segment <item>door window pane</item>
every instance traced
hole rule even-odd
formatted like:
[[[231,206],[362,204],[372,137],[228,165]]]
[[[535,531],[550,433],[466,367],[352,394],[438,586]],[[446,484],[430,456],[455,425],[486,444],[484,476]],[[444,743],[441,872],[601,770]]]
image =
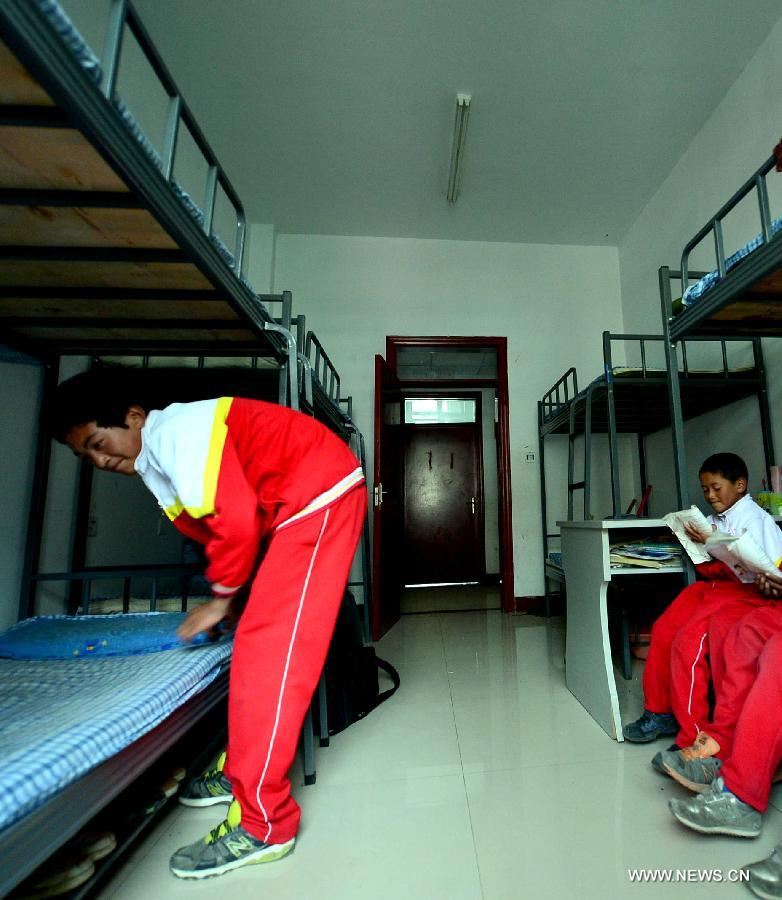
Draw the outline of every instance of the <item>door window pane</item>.
[[[443,424],[474,423],[476,419],[476,401],[472,399],[426,398],[405,398],[405,424]]]

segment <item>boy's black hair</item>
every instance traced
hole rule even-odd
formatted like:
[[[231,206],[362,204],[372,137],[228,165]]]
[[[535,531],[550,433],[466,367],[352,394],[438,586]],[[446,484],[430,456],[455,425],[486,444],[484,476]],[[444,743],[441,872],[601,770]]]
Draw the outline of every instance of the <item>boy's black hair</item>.
[[[711,473],[720,475],[729,481],[734,483],[741,478],[749,480],[748,470],[746,464],[742,458],[734,453],[723,452],[714,454],[707,458],[702,464],[699,470],[699,475],[706,473]]]
[[[110,368],[98,368],[72,377],[58,386],[47,422],[49,431],[58,442],[63,443],[68,432],[74,427],[93,422],[102,427],[126,427],[125,418],[131,406],[138,405],[147,411],[151,408],[144,399],[144,379],[138,379],[139,372],[132,373]]]

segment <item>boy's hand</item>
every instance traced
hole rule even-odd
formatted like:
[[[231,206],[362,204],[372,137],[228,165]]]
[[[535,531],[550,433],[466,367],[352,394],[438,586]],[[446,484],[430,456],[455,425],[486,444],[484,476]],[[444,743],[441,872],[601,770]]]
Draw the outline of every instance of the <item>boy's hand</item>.
[[[684,530],[687,534],[694,542],[702,544],[705,543],[711,532],[700,532],[691,522],[685,522],[683,525]],[[716,526],[712,525],[712,531],[716,530]]]
[[[765,596],[776,599],[782,597],[782,571],[779,577],[773,576],[769,574],[761,573],[757,575],[754,584]]]
[[[180,626],[177,633],[182,641],[190,641],[198,634],[202,632],[208,632],[212,635],[216,635],[216,627],[228,615],[231,604],[231,597],[227,598],[215,598],[192,610]]]

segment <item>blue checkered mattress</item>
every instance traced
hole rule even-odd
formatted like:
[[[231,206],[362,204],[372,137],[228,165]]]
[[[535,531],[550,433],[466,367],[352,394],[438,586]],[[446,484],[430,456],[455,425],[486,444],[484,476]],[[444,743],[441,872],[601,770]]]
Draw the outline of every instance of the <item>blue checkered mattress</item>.
[[[0,780],[0,829],[9,826],[87,772],[138,739],[215,679],[230,658],[230,641],[205,646],[180,648],[141,656],[36,661],[0,659]]]

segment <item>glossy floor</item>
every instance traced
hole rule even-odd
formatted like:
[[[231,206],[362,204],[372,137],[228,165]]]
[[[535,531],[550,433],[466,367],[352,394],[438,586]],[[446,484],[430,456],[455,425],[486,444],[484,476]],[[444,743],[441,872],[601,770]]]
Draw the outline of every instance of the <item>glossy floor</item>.
[[[300,771],[293,772],[294,791],[303,809],[303,824],[295,852],[283,860],[197,883],[179,881],[168,873],[167,860],[175,849],[204,835],[219,819],[224,806],[199,811],[178,806],[138,849],[100,895],[122,900],[176,897],[284,898],[288,900],[430,900],[517,900],[521,898],[726,898],[751,896],[744,886],[728,882],[731,870],[766,855],[782,836],[782,792],[775,793],[758,840],[701,836],[680,826],[668,812],[667,800],[687,792],[652,770],[648,760],[665,742],[642,746],[615,743],[600,729],[567,690],[564,677],[564,634],[561,621],[483,611],[405,616],[378,645],[379,654],[393,662],[401,674],[402,687],[390,701],[317,752],[317,786],[302,788]],[[679,870],[688,883],[632,883],[629,869]],[[621,684],[624,718],[638,715],[638,681]]]

